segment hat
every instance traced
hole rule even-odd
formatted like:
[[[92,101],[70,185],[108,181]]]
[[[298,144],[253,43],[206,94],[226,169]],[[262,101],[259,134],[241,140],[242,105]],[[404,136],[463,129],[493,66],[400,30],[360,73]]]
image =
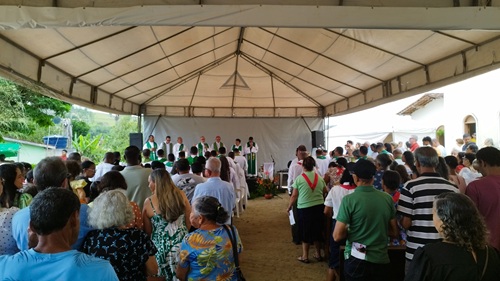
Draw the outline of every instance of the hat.
[[[361,159],[354,164],[353,171],[356,176],[361,179],[368,180],[373,178],[376,172],[376,168],[372,161]]]

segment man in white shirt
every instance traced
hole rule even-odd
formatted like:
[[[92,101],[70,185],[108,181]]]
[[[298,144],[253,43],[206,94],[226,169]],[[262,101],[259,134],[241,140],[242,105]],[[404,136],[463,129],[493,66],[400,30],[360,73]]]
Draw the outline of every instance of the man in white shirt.
[[[168,154],[173,153],[174,153],[174,145],[171,141],[171,137],[170,136],[166,136],[166,140],[160,144],[160,149],[163,149],[164,153],[164,155],[168,156]]]
[[[104,162],[101,163],[97,165],[94,177],[90,178],[89,180],[93,182],[96,181],[100,181],[101,177],[106,173],[112,169],[114,165],[113,162],[115,161],[115,157],[113,153],[111,152],[106,152],[104,158]]]
[[[177,143],[174,146],[174,150],[173,154],[178,158],[179,158],[179,152],[182,151],[186,152],[188,151],[186,146],[183,144],[183,140],[182,137],[178,137],[177,139]]]
[[[233,149],[234,155],[235,156],[234,159],[235,163],[236,163],[242,168],[246,175],[248,168],[248,164],[246,159],[244,156],[240,155],[240,151],[237,147],[236,149]]]
[[[323,156],[323,152],[321,149],[317,149],[316,152],[316,158],[315,156],[317,171],[318,169],[318,173],[322,178],[327,171],[330,160]]]

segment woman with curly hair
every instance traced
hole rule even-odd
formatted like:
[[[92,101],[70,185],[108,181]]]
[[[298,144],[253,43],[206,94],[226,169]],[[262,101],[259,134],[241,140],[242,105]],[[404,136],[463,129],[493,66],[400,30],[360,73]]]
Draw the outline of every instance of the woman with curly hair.
[[[433,222],[443,241],[429,244],[416,250],[407,275],[404,281],[429,281],[433,280],[440,281],[473,281],[477,280],[486,281],[498,280],[500,273],[500,260],[497,253],[492,247],[487,245],[487,229],[481,216],[471,199],[461,193],[442,193],[435,198],[433,209]]]
[[[153,241],[158,250],[156,254],[156,258],[158,262],[159,270],[158,275],[169,280],[175,280],[175,274],[179,258],[179,248],[191,225],[189,220],[191,209],[188,199],[184,192],[175,186],[168,172],[162,169],[158,169],[153,171],[149,177],[149,186],[153,194],[144,201],[143,214],[144,229],[146,233],[150,234]]]

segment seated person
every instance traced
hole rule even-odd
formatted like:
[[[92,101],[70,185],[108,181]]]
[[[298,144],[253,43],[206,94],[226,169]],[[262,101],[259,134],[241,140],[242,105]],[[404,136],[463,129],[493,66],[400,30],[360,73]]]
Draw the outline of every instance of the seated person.
[[[30,241],[38,241],[33,249],[23,251],[11,256],[0,256],[0,270],[3,280],[102,280],[118,280],[112,266],[108,261],[90,256],[70,248],[77,240],[79,229],[79,215],[80,203],[78,197],[71,191],[60,188],[48,188],[37,195],[30,206],[30,228],[29,233]]]

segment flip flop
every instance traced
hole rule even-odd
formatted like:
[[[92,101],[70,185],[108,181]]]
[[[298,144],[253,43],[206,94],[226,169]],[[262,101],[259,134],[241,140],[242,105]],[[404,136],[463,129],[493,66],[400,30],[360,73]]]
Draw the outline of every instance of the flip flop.
[[[323,257],[315,255],[313,257],[319,262],[323,261]]]
[[[303,257],[299,257],[296,259],[300,262],[308,264],[309,262],[309,260],[307,259],[303,259]]]

